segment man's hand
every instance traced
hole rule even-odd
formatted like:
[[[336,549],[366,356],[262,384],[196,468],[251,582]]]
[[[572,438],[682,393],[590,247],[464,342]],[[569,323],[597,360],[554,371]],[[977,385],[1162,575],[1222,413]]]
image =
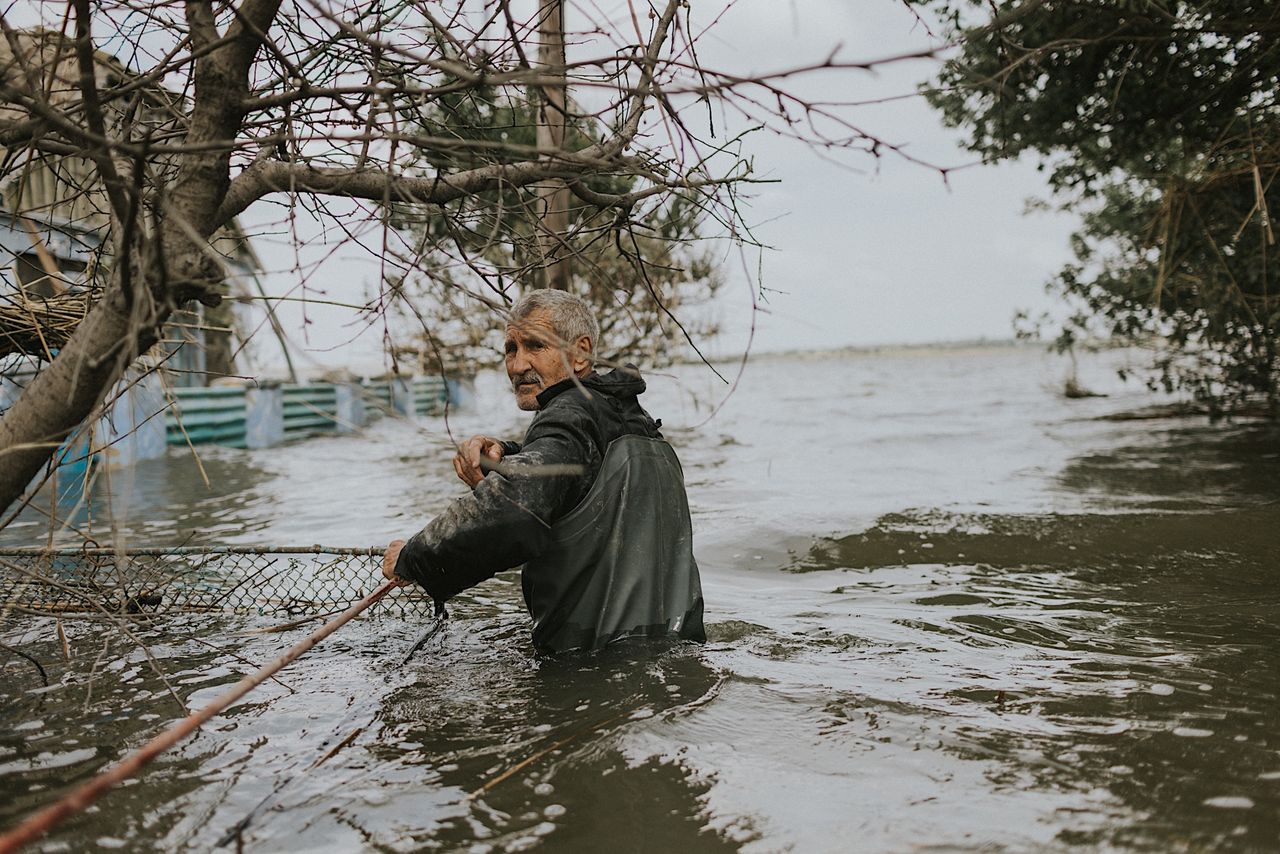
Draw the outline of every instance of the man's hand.
[[[388,580],[394,581],[401,587],[414,583],[395,574],[395,570],[400,553],[407,541],[398,539],[391,542],[384,553],[382,573]]]
[[[503,448],[499,439],[483,436],[473,436],[461,445],[453,461],[455,470],[459,478],[472,489],[484,479],[486,473],[481,470],[482,458],[498,463],[503,457]]]

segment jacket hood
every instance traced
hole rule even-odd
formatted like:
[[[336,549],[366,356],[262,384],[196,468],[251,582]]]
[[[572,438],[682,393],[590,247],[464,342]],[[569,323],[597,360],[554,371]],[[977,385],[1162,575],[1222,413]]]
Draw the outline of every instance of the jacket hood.
[[[626,398],[634,398],[645,392],[648,387],[637,367],[628,363],[622,367],[613,370],[606,374],[601,374],[593,372],[581,382],[586,387],[615,397]]]
[[[548,387],[538,394],[537,399],[540,407],[544,408],[553,399],[562,393],[573,388],[579,383],[585,388],[624,401],[629,399],[633,400],[646,391],[647,386],[638,368],[630,363],[604,374],[595,371],[576,381],[570,378]]]

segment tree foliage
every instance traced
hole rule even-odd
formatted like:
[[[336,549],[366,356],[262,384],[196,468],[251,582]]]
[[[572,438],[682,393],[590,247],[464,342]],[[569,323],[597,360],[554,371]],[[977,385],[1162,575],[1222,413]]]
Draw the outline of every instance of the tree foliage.
[[[1272,214],[1280,197],[1280,39],[1280,6],[1267,0],[1032,0],[1014,5],[947,0],[934,4],[959,39],[959,51],[944,67],[929,97],[951,125],[966,129],[968,147],[992,161],[1035,155],[1064,207],[1081,212],[1083,223],[1072,242],[1076,259],[1048,285],[1078,306],[1058,337],[1062,348],[1101,330],[1124,342],[1157,344],[1152,385],[1189,390],[1218,411],[1264,395],[1274,417],[1278,412],[1280,289]]]
[[[702,248],[700,226],[707,215],[704,202],[694,194],[674,192],[620,210],[608,202],[641,189],[635,173],[601,172],[581,177],[569,204],[562,253],[571,260],[571,288],[593,306],[602,330],[596,352],[608,361],[640,361],[651,364],[666,362],[686,349],[686,337],[702,341],[717,330],[705,308],[721,285],[709,250]],[[502,326],[502,313],[487,310],[470,295],[477,291],[504,306],[529,289],[543,286],[543,204],[536,186],[502,186],[461,199],[446,209],[402,204],[394,206],[393,222],[412,237],[415,254],[424,260],[417,270],[398,281],[424,322],[428,335],[405,350],[432,365],[438,358],[453,364],[493,361],[501,350],[495,337]],[[502,93],[488,86],[442,98],[420,126],[424,135],[486,146],[424,153],[419,168],[429,171],[476,168],[483,160],[476,153],[535,145],[539,98],[526,92]],[[600,132],[571,100],[564,143],[573,150],[600,144]]]

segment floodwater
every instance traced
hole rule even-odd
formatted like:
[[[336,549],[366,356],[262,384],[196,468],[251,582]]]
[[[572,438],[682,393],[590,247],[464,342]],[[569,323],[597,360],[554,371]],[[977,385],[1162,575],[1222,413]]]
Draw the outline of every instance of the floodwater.
[[[1123,352],[1091,357],[1081,365],[1084,383],[1111,396],[1070,401],[1057,395],[1067,366],[1033,348],[994,348],[754,359],[732,397],[712,416],[725,391],[704,367],[681,366],[678,379],[653,377],[647,402],[684,461],[707,602],[708,644],[672,648],[631,646],[551,661],[532,654],[516,575],[507,573],[455,601],[448,626],[402,668],[399,661],[426,626],[384,614],[353,623],[44,843],[51,850],[448,851],[1271,851],[1280,847],[1280,437],[1267,425],[1172,417],[1120,418],[1159,401],[1111,378]],[[112,507],[94,506],[92,526],[135,543],[374,545],[413,532],[457,492],[442,418],[383,421],[357,435],[323,438],[271,451],[203,451],[206,488],[188,452],[138,467],[133,478],[114,477]],[[245,634],[270,618],[176,617],[134,625],[134,640],[90,622],[64,621],[73,658],[65,662],[51,621],[8,616],[0,638],[42,661],[50,681],[0,647],[0,826],[11,822],[140,743],[182,712],[148,661],[149,655],[183,704],[193,708],[303,634]],[[494,375],[478,380],[476,407],[449,419],[454,432],[519,435],[524,423]],[[41,542],[47,526],[33,513],[4,533],[10,544]]]

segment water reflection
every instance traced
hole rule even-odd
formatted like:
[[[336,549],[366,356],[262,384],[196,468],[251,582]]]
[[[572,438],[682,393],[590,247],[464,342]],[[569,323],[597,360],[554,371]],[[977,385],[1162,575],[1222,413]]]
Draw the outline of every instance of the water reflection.
[[[522,636],[516,644],[502,644],[502,639],[482,636],[451,648],[410,684],[388,698],[379,716],[402,739],[429,747],[418,760],[438,770],[439,784],[470,793],[470,809],[436,827],[430,837],[449,847],[479,840],[497,850],[519,850],[523,844],[549,835],[557,850],[599,851],[601,838],[644,839],[645,850],[721,850],[726,844],[716,834],[704,832],[699,800],[708,786],[691,781],[678,764],[646,760],[631,767],[617,744],[634,722],[686,715],[710,700],[721,678],[703,661],[697,645],[626,644],[591,655],[536,660],[529,656]],[[384,745],[381,752],[391,758],[395,751]]]
[[[397,663],[425,626],[383,616],[355,622],[92,813],[59,831],[54,846],[211,851],[234,827],[245,850],[601,850],[1040,850],[1080,846],[1145,850],[1271,850],[1280,838],[1280,465],[1274,432],[1259,426],[1103,419],[1147,402],[1136,392],[1067,403],[1050,392],[1024,350],[758,362],[714,423],[694,429],[707,412],[655,382],[651,409],[671,424],[691,488],[711,639],[703,649],[619,650],[591,659],[542,660],[532,654],[516,575],[503,575],[459,600],[449,627],[402,669]],[[362,433],[261,452],[204,454],[214,491],[189,467],[140,477],[123,524],[132,537],[153,541],[374,543],[414,530],[459,489],[450,476],[448,431],[432,422],[383,422]],[[0,821],[5,823],[141,740],[179,712],[141,651],[123,639],[105,649],[102,625],[65,622],[75,659],[65,663],[52,620],[8,620],[0,640],[33,653],[50,671],[48,692],[25,660],[0,659],[2,713],[18,725],[0,734]],[[195,705],[302,635],[247,635],[255,621],[181,618],[138,628],[184,704]],[[479,410],[450,425],[455,433],[520,434],[499,382]]]
[[[1276,702],[1280,684],[1280,536],[1280,506],[1211,514],[1041,517],[947,517],[943,514],[895,515],[862,535],[820,542],[794,565],[806,571],[859,567],[854,580],[832,590],[862,613],[884,611],[873,623],[886,633],[880,644],[906,643],[924,657],[902,669],[907,680],[931,686],[922,692],[896,688],[892,695],[918,704],[908,719],[950,722],[936,746],[974,761],[992,764],[989,781],[996,791],[1010,787],[1073,796],[1049,819],[1062,843],[1165,849],[1172,843],[1207,849],[1273,846],[1280,834],[1280,716]]]
[[[127,543],[152,544],[220,544],[265,530],[271,519],[261,511],[270,500],[265,489],[271,480],[251,455],[231,449],[202,447],[197,455],[188,449],[171,449],[165,457],[143,461],[128,469],[95,471],[89,492],[71,499],[64,496],[54,522],[50,515],[49,490],[42,491],[14,522],[0,530],[0,547],[43,545],[52,537],[56,544],[82,545],[87,537],[107,544],[117,534]]]
[[[0,730],[0,823],[6,826],[50,800],[50,796],[87,779],[153,735],[163,724],[186,714],[180,698],[204,685],[220,686],[236,677],[244,658],[205,639],[218,636],[219,622],[208,618],[190,616],[180,622],[131,620],[127,637],[117,626],[95,620],[68,621],[64,627],[72,659],[66,661],[54,619],[28,620],[21,631],[6,632],[5,643],[16,644],[43,664],[49,679],[46,687],[31,667],[14,667],[8,659],[0,673],[0,717],[7,722]],[[156,838],[178,819],[172,812],[156,808],[204,786],[201,764],[208,756],[208,746],[199,735],[186,752],[167,755],[156,763],[144,786],[122,788],[106,807],[94,807],[68,821],[57,835],[87,848],[92,840],[101,847],[123,847],[127,839]],[[166,674],[158,679],[153,664]]]
[[[1237,506],[1280,501],[1280,428],[1267,424],[1213,425],[1168,419],[1148,425],[1136,443],[1133,423],[1124,427],[1116,447],[1085,452],[1070,460],[1056,478],[1061,489],[1093,497],[1102,506],[1177,510]]]

